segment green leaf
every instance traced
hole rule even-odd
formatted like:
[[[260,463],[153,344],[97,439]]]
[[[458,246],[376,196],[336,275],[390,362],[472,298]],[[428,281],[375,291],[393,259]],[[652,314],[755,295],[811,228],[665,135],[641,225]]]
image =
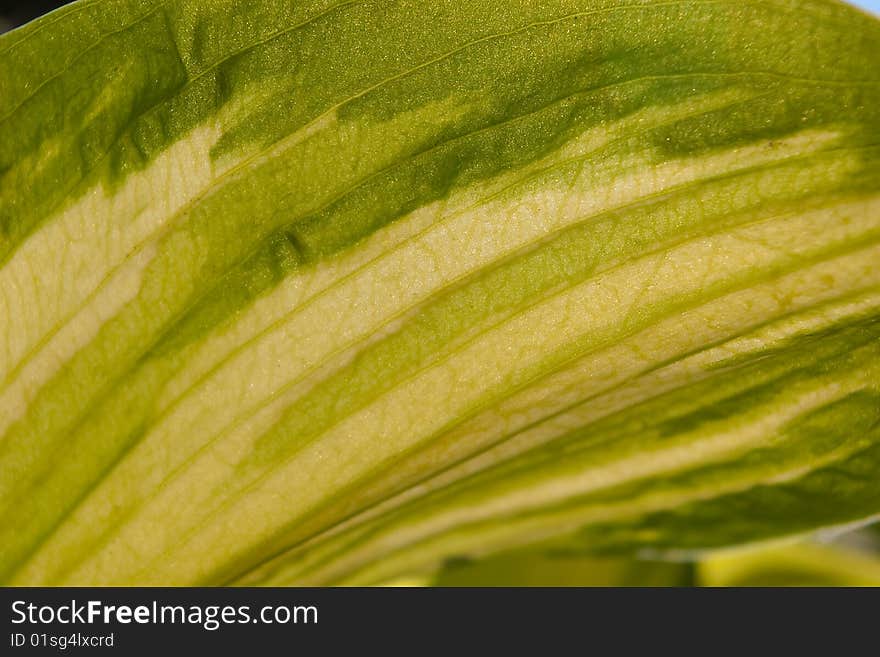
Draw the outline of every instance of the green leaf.
[[[363,583],[432,571],[444,560],[526,548],[674,556],[865,520],[880,513],[880,94],[880,22],[837,2],[716,0],[491,2],[82,0],[0,38],[0,580],[16,584]]]

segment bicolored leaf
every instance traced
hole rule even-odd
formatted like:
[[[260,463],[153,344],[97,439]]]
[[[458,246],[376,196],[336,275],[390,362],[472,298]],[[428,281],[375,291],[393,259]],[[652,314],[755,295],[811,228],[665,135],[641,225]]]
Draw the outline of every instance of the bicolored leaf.
[[[530,0],[478,1],[82,0],[0,38],[0,579],[13,584],[372,583],[433,568],[448,557],[481,555],[535,544],[616,553],[682,554],[866,520],[880,508],[880,22],[832,0]]]

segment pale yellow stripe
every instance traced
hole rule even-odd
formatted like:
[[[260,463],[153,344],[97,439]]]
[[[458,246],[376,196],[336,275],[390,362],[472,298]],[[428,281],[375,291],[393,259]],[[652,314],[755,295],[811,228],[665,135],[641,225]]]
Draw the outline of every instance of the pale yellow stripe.
[[[13,422],[23,416],[28,406],[49,376],[63,367],[72,354],[94,339],[103,325],[127,303],[136,296],[141,287],[143,273],[155,254],[155,248],[151,246],[140,250],[129,259],[126,267],[121,268],[105,283],[98,288],[97,292],[73,317],[69,322],[64,323],[56,333],[52,334],[26,362],[11,384],[0,390],[0,436],[4,433]]]

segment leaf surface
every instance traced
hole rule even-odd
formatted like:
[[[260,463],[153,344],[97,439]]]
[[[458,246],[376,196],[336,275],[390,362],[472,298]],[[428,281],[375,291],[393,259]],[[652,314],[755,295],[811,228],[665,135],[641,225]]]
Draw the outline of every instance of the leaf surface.
[[[880,22],[837,2],[776,0],[414,2],[82,0],[0,38],[0,580],[16,584],[166,584],[375,582],[435,568],[443,559],[558,543],[598,552],[676,555],[867,520],[880,509]]]

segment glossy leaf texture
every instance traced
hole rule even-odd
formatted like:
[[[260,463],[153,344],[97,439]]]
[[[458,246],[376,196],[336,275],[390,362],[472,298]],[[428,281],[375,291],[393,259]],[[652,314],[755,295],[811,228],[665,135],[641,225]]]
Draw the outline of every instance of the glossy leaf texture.
[[[831,0],[530,0],[476,1],[82,0],[0,38],[0,581],[16,584],[370,584],[435,569],[447,559],[563,545],[587,552],[684,557],[709,549],[866,521],[880,509],[880,22]]]

